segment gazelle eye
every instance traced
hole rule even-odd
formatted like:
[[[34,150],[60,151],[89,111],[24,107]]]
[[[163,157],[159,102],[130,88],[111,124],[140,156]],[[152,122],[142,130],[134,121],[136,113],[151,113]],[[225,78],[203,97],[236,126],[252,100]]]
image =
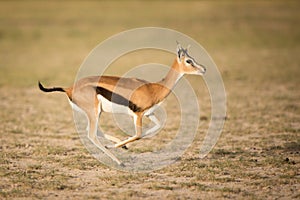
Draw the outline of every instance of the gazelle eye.
[[[186,59],[186,63],[191,64],[193,63],[192,60],[188,59],[187,61]]]

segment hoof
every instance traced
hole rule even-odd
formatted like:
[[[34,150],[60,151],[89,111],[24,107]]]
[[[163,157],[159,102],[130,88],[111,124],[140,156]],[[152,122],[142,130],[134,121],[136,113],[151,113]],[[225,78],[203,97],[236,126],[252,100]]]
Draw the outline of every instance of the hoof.
[[[125,167],[125,164],[123,163],[118,164],[121,166],[119,167]]]
[[[122,145],[122,149],[128,150],[128,148],[125,144],[123,147]]]
[[[116,148],[116,146],[114,145],[106,145],[105,148],[108,149]],[[127,150],[128,150],[128,147],[125,145],[120,148]]]

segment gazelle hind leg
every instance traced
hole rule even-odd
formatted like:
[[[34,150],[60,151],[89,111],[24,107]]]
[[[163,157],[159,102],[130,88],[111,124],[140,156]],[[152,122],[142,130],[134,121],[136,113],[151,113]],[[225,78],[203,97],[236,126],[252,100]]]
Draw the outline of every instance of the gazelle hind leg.
[[[119,159],[114,156],[109,150],[102,145],[98,139],[97,135],[98,119],[100,113],[100,109],[98,100],[94,100],[96,101],[95,104],[96,106],[92,109],[93,108],[89,109],[86,110],[89,122],[88,138],[89,138],[91,142],[95,145],[101,150],[108,156],[113,160],[120,165],[122,164],[119,160]]]
[[[77,105],[74,103],[69,99],[68,99],[72,109],[73,109],[73,110],[85,115],[86,118],[86,111],[85,111]],[[85,129],[87,131],[89,131],[89,121]]]
[[[120,139],[113,136],[107,134],[103,134],[105,138],[113,142],[118,144],[119,143],[123,141],[121,140]],[[109,149],[109,148],[113,148],[116,146],[114,145],[106,145],[105,147]],[[128,150],[128,146],[127,145],[123,145],[122,147],[123,149]]]
[[[102,132],[104,138],[115,143],[118,143],[122,141],[122,140],[119,139],[119,138],[106,134]],[[100,120],[101,110],[101,101],[97,100],[99,101],[98,107],[97,105],[98,109],[98,115],[97,113],[98,118],[96,119]],[[109,146],[104,146],[107,148],[114,147],[111,145],[107,145]],[[127,149],[127,147],[125,146],[122,147],[125,149]],[[97,126],[98,128],[98,125]]]
[[[120,139],[113,136],[107,134],[103,134],[105,138],[113,142],[118,143],[122,141]]]

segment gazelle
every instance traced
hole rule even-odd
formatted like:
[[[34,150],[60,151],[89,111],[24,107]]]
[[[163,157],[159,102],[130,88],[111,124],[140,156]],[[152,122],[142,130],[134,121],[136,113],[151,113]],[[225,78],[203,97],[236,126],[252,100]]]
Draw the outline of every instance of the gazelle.
[[[51,88],[45,88],[39,81],[39,89],[45,92],[55,92],[53,91],[65,92],[69,99],[71,106],[81,110],[85,113],[88,119],[88,138],[100,149],[113,160],[119,164],[121,163],[109,150],[108,148],[116,147],[122,147],[129,143],[148,135],[158,130],[161,125],[159,121],[153,113],[154,111],[170,93],[176,84],[184,74],[189,74],[202,75],[206,72],[206,68],[202,65],[197,63],[194,58],[188,54],[188,49],[183,49],[179,43],[177,49],[177,55],[170,69],[165,78],[158,82],[148,82],[144,80],[133,78],[127,78],[111,76],[91,76],[80,79],[72,86],[68,88],[57,87]],[[122,141],[114,137],[104,134],[104,137],[117,143],[112,146],[106,147],[101,144],[97,137],[97,130],[98,122],[101,112],[120,113],[125,113],[130,115],[134,118],[135,134],[127,139]],[[156,125],[142,134],[142,120],[143,116],[147,117]]]

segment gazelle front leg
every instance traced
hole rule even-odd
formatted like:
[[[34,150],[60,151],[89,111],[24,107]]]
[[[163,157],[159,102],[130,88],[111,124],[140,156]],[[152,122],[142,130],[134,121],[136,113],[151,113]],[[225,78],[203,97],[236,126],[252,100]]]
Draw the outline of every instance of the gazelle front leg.
[[[161,127],[161,123],[153,113],[151,113],[151,114],[147,116],[155,125],[151,128],[149,129],[144,133],[142,137],[145,138],[149,138],[155,135],[156,131]]]
[[[142,134],[142,120],[143,114],[139,113],[138,113],[134,115],[134,121],[136,134],[133,136],[127,139],[116,144],[115,145],[114,147],[121,147],[127,144],[128,143],[132,142],[141,138]]]

